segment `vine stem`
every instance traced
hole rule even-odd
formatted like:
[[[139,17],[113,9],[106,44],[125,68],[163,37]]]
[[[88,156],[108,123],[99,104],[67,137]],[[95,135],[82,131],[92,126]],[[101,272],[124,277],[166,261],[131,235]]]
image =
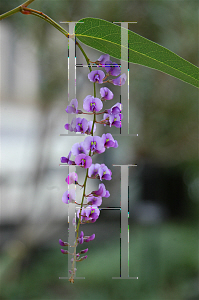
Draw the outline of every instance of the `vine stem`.
[[[23,8],[25,8],[34,1],[36,0],[29,0],[25,2],[19,6],[1,15],[0,16],[0,20],[1,20],[14,14],[18,12],[21,12]]]
[[[84,56],[88,65],[90,71],[91,73],[92,69],[90,65],[90,61],[85,52],[79,43],[74,39],[75,35],[75,34],[71,35],[62,27],[52,19],[45,14],[39,11],[32,9],[26,7],[34,1],[35,0],[28,0],[21,5],[12,10],[0,15],[0,20],[1,20],[14,14],[18,12],[29,15],[31,14],[36,16],[46,21],[52,25],[63,34],[67,37],[69,37],[73,39],[80,50]],[[74,268],[74,264],[76,257],[76,248],[78,243],[77,242],[79,234],[79,227],[81,223],[81,213],[83,205],[83,203],[85,195],[86,185],[88,177],[88,169],[87,169],[85,178],[83,186],[84,187],[81,204],[79,218],[77,227],[76,232],[76,241],[74,246],[73,261],[72,270],[72,274],[69,280],[72,283],[74,283],[74,275],[75,273]],[[94,125],[96,121],[96,114],[94,114],[92,127],[91,132],[91,136],[93,136]],[[94,89],[94,97],[96,97],[96,89],[95,82],[93,83]],[[89,156],[91,156],[91,149],[89,152]]]

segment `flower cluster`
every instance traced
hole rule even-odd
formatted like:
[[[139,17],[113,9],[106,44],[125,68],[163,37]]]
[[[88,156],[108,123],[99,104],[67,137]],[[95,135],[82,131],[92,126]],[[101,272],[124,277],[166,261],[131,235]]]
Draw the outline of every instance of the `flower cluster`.
[[[75,189],[69,189],[65,191],[62,197],[62,201],[67,204],[74,203],[81,206],[80,207],[77,212],[78,222],[76,233],[76,239],[73,246],[69,245],[69,243],[59,240],[60,245],[63,246],[74,247],[74,253],[61,249],[62,254],[69,254],[73,255],[72,261],[73,265],[72,270],[68,271],[72,274],[69,281],[74,283],[74,275],[77,269],[74,266],[74,261],[78,262],[87,258],[87,255],[80,258],[80,255],[87,252],[88,248],[76,253],[76,249],[79,243],[80,244],[91,241],[95,238],[95,234],[88,236],[84,236],[83,230],[79,235],[79,228],[80,224],[93,223],[97,220],[100,214],[100,207],[102,203],[102,198],[108,198],[110,195],[103,182],[99,184],[98,190],[93,191],[86,195],[85,191],[86,187],[87,179],[111,180],[112,173],[110,169],[104,164],[93,163],[93,156],[105,152],[107,148],[118,148],[118,143],[110,133],[104,134],[101,136],[94,136],[94,132],[96,131],[96,123],[112,126],[121,127],[122,113],[122,103],[117,103],[109,109],[102,111],[103,107],[103,101],[112,100],[114,96],[112,91],[107,87],[101,87],[100,92],[101,98],[96,97],[95,87],[94,90],[94,96],[90,95],[86,96],[83,102],[83,110],[78,109],[78,103],[77,99],[72,99],[70,103],[66,108],[66,112],[72,114],[93,114],[93,121],[89,121],[85,118],[73,118],[71,124],[65,124],[65,129],[70,131],[77,132],[88,135],[83,142],[75,143],[72,147],[67,157],[61,157],[61,163],[65,163],[69,165],[74,165],[79,166],[87,170],[85,179],[83,184],[78,183],[78,176],[75,172],[69,173],[65,180],[68,185],[75,184],[83,188],[83,195],[79,204],[76,200],[76,194]],[[91,71],[88,75],[88,79],[95,84],[111,83],[120,86],[124,84],[126,80],[126,75],[121,73],[120,66],[111,61],[109,55],[106,54],[101,56],[95,63],[97,65],[105,68],[106,75],[102,70]],[[97,116],[103,114],[103,118],[99,121],[97,121]],[[117,78],[105,80],[110,76],[118,76]],[[73,221],[75,226],[77,222]]]

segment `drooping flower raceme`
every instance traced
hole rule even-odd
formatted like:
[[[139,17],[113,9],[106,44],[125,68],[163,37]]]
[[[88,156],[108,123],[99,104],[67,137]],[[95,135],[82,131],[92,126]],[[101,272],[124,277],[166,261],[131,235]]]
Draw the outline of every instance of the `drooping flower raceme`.
[[[66,163],[69,165],[75,165],[86,169],[86,176],[83,184],[78,183],[78,176],[76,172],[69,173],[65,180],[68,185],[68,190],[63,193],[62,200],[65,204],[74,203],[81,206],[80,207],[77,212],[78,223],[76,231],[76,239],[74,243],[74,254],[70,253],[70,248],[67,250],[61,249],[62,254],[72,254],[73,258],[71,259],[72,265],[72,270],[68,270],[71,275],[69,281],[74,283],[74,276],[77,269],[74,267],[74,261],[79,262],[86,259],[88,255],[82,256],[80,255],[87,253],[88,248],[81,250],[77,253],[76,249],[78,245],[91,241],[95,238],[95,233],[90,236],[84,236],[83,230],[79,235],[79,230],[80,224],[93,223],[97,220],[100,214],[99,206],[102,204],[102,198],[108,198],[110,194],[102,181],[107,180],[111,180],[112,174],[111,170],[104,164],[94,163],[92,161],[92,156],[108,151],[109,148],[118,148],[118,143],[110,133],[102,134],[102,136],[94,136],[94,132],[96,131],[96,123],[112,126],[119,128],[122,126],[121,121],[123,117],[122,112],[122,104],[118,102],[112,106],[112,107],[101,112],[103,108],[103,101],[112,100],[114,96],[112,91],[104,85],[100,90],[101,99],[97,97],[95,87],[94,90],[94,96],[88,94],[83,101],[83,108],[85,112],[78,109],[78,99],[72,99],[70,103],[66,108],[66,112],[72,114],[86,114],[93,115],[93,121],[89,121],[85,118],[73,118],[71,123],[64,124],[65,129],[74,132],[79,132],[83,135],[89,135],[85,139],[74,144],[71,149],[68,156],[61,157],[61,163]],[[124,84],[126,80],[126,74],[121,74],[121,70],[119,65],[111,61],[109,54],[99,56],[101,57],[95,62],[98,67],[96,71],[91,71],[88,75],[88,79],[95,84],[111,83],[120,86]],[[93,190],[88,194],[86,194],[86,186],[87,180],[96,179],[101,181],[97,190]],[[76,202],[76,193],[75,189],[69,189],[69,185],[75,184],[83,188],[83,193],[81,203]],[[60,238],[59,242],[62,247],[66,246],[71,247],[68,242],[63,242]],[[98,117],[103,113],[103,119],[99,122]],[[120,76],[116,78],[106,79],[109,76]],[[76,227],[76,221],[74,217],[72,224]],[[105,68],[106,74],[99,68]],[[73,154],[74,158],[70,158]]]

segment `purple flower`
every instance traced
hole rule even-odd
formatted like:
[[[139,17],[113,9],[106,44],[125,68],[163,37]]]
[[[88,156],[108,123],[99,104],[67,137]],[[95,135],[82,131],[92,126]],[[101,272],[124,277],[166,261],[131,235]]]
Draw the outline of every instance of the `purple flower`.
[[[123,107],[123,105],[122,104],[118,102],[119,103],[117,103],[109,109],[107,111],[108,114],[112,115],[116,115],[120,113],[121,113],[121,111]]]
[[[66,126],[64,126],[66,130],[68,130],[72,132],[75,131],[73,132],[78,132],[85,133],[88,128],[88,123],[87,119],[83,118],[73,118],[73,119],[70,125],[69,123],[68,123],[64,125]]]
[[[105,67],[106,73],[107,71],[107,76],[111,75],[114,76],[118,76],[121,72],[119,65],[114,62],[113,62],[109,60],[110,61],[106,61]]]
[[[97,112],[101,110],[103,106],[103,105],[102,101],[98,98],[94,98],[93,96],[89,95],[84,99],[83,106],[84,110],[88,111],[86,112],[91,112],[95,111]]]
[[[103,71],[99,70],[93,70],[95,71],[91,71],[88,75],[88,79],[92,82],[98,82],[99,84],[103,83],[103,78],[105,77],[105,73]]]
[[[65,242],[63,242],[60,238],[59,240],[59,244],[62,246],[69,246],[69,243]]]
[[[78,242],[81,244],[83,244],[84,240],[83,236],[84,238],[84,234],[83,231],[81,231],[80,236],[78,239]],[[78,217],[79,219],[79,214]],[[82,210],[83,210],[83,209],[82,208]],[[82,214],[81,213],[81,215],[82,215]]]
[[[67,113],[74,114],[78,114],[82,113],[82,111],[77,109],[78,105],[78,103],[77,99],[72,99],[70,103],[71,104],[67,106],[66,111]]]
[[[64,193],[62,197],[62,201],[67,204],[71,203],[75,203],[75,190],[73,189],[71,189],[65,192]]]
[[[87,242],[94,240],[95,236],[95,234],[93,234],[90,236],[85,236],[84,238],[84,234],[82,230],[80,236],[78,239],[78,243],[83,244],[84,241]]]
[[[70,165],[75,165],[75,161],[70,160],[70,159],[72,152],[70,151],[68,156],[66,157],[61,157],[60,161],[61,159],[61,163],[66,163]]]
[[[88,242],[94,240],[95,236],[95,234],[92,234],[92,235],[83,241]]]
[[[106,190],[105,186],[102,182],[100,185],[99,183],[99,189],[96,191],[92,191],[91,194],[95,196],[97,196],[106,197],[106,198],[110,196],[110,194],[108,190]]]
[[[74,172],[70,173],[69,174],[65,180],[68,184],[73,184],[77,182],[78,180],[78,175]]]
[[[88,247],[87,249],[81,250],[79,253],[79,254],[83,254],[88,252]]]
[[[100,212],[101,211],[97,208],[99,207],[93,206],[87,206],[87,207],[82,209],[81,214],[81,222],[92,223],[96,221],[99,216]],[[77,216],[79,219],[80,212],[80,208],[77,212]]]
[[[65,124],[64,128],[65,126],[65,129],[71,131],[72,132],[77,130],[75,130],[76,128],[76,118],[73,118],[73,119],[70,125],[69,123]]]
[[[88,128],[88,123],[87,119],[83,118],[76,118],[76,126],[74,131],[77,132],[85,133]]]
[[[92,162],[92,158],[89,156],[84,154],[80,154],[76,156],[75,161],[76,165],[77,165],[81,166],[85,168],[89,168],[91,166]]]
[[[76,156],[82,153],[84,154],[88,154],[89,151],[85,149],[84,142],[80,142],[82,143],[76,143],[73,145],[71,150],[73,155]]]
[[[70,252],[67,250],[61,249],[61,252],[64,254],[68,254]]]
[[[104,54],[106,55],[101,55],[99,59],[98,59],[96,63],[100,63],[99,64],[103,66],[101,67],[105,67],[105,65],[106,61],[110,60],[110,58],[109,54]]]
[[[100,95],[101,93],[102,100],[109,100],[113,99],[113,95],[114,96],[111,90],[106,87],[102,87],[101,89],[100,87]]]
[[[99,174],[99,178],[100,180],[105,179],[105,180],[109,180],[113,179],[111,177],[112,173],[110,169],[109,170],[105,164],[101,164],[101,166],[100,166],[98,174]]]
[[[121,120],[123,119],[123,115],[120,113],[116,115],[110,114],[106,114],[108,113],[104,114],[104,118],[103,121],[107,120],[105,121],[107,122],[103,125],[110,125],[110,128],[112,125],[118,128],[121,128],[122,126]]]
[[[125,73],[122,74],[122,75],[114,79],[108,80],[108,82],[115,84],[113,85],[121,86],[125,84],[126,78],[127,78]]]
[[[94,206],[98,206],[97,207],[101,205],[102,203],[102,197],[98,196],[100,197],[90,196],[87,198],[87,203]]]
[[[82,257],[79,259],[75,261],[79,262],[85,260],[87,257],[87,255]]]
[[[94,223],[98,218],[100,213],[100,209],[99,211],[98,207],[94,206],[89,206],[85,208],[89,211],[88,217],[87,220],[87,222],[91,223],[89,222]]]
[[[81,223],[83,221],[87,221],[89,216],[89,211],[90,213],[89,209],[85,208],[82,208],[81,213]],[[77,216],[79,219],[80,215],[80,208],[77,212]],[[80,238],[81,240],[81,236],[80,234]]]
[[[83,143],[84,143],[84,145],[85,149],[93,151],[95,153],[101,153],[105,151],[104,145],[101,137],[97,136],[88,136],[90,137],[86,137]]]
[[[96,163],[98,164],[93,164],[89,167],[88,176],[91,178],[97,178],[99,169],[100,168],[100,164]]]
[[[105,134],[104,135],[103,133],[102,138],[104,145],[105,148],[109,148],[112,147],[117,148],[118,146],[118,145],[117,141],[113,139],[112,135],[109,133]]]

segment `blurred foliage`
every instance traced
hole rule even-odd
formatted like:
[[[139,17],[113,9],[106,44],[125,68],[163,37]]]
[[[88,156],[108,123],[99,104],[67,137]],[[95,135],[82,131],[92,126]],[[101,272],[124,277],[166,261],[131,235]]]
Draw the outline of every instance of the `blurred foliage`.
[[[55,299],[59,300],[66,299],[70,300],[99,299],[116,299],[164,300],[173,299],[178,300],[195,299],[199,296],[197,287],[194,285],[198,275],[197,254],[197,230],[190,224],[181,224],[169,223],[157,227],[131,226],[130,234],[129,275],[133,277],[139,277],[139,280],[116,280],[111,277],[119,277],[119,238],[116,240],[110,239],[109,243],[103,244],[97,247],[95,242],[89,244],[88,259],[77,266],[78,269],[77,276],[86,278],[85,280],[76,279],[74,285],[69,284],[67,279],[58,280],[59,277],[67,276],[67,256],[63,257],[58,246],[52,247],[39,248],[33,252],[30,252],[22,262],[20,268],[16,269],[15,264],[4,277],[1,295],[2,300],[16,299],[24,300],[22,299],[40,300]],[[0,256],[5,260],[5,254]]]

